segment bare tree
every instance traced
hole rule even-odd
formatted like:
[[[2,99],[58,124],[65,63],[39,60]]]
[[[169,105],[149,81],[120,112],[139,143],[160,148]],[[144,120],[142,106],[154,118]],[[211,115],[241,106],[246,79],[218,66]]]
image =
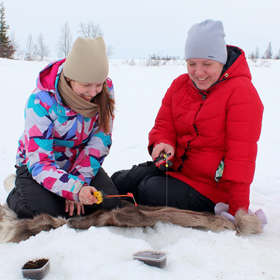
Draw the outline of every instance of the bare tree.
[[[16,59],[23,59],[23,54],[21,48],[20,50],[20,46],[18,42],[17,40],[16,42],[15,34],[13,30],[11,37],[11,46],[12,44],[14,51],[15,49],[15,53],[13,54],[13,58]]]
[[[94,24],[94,22],[89,22],[85,24],[84,23],[80,23],[80,28],[79,33],[83,36],[81,37],[90,38],[94,38],[99,36],[103,36],[104,35],[103,32],[100,27],[99,24]]]
[[[278,52],[274,57],[274,59],[279,60],[280,58],[280,48]]]
[[[253,61],[256,62],[260,57],[259,50],[257,46],[256,49],[256,50],[251,52],[248,57]]]
[[[72,43],[72,37],[69,25],[68,26],[68,22],[67,22],[61,27],[61,31],[58,44],[58,52],[60,57],[67,57],[70,51]]]
[[[25,56],[25,60],[32,61],[36,59],[36,54],[37,48],[36,44],[35,44],[31,33],[27,39],[26,49]]]
[[[100,36],[104,36],[104,34],[99,24],[94,24],[94,22],[90,22],[86,23],[80,23],[80,28],[79,32],[83,38],[95,38]],[[107,48],[107,56],[110,57],[111,57],[113,53],[113,49],[111,45],[110,44]]]
[[[37,44],[36,53],[39,57],[41,61],[43,61],[45,57],[49,55],[49,49],[47,45],[45,44],[43,35],[41,34],[43,33],[40,33],[37,40]]]
[[[253,51],[249,54],[248,58],[255,62],[256,61],[255,52]]]
[[[264,57],[266,59],[272,59],[273,54],[272,51],[272,46],[270,41],[268,45],[268,46],[265,52]]]
[[[110,44],[107,48],[107,52],[106,50],[107,54],[107,57],[110,58],[113,54],[113,48]]]
[[[260,57],[260,55],[258,47],[256,47],[255,56],[256,59],[259,59]]]

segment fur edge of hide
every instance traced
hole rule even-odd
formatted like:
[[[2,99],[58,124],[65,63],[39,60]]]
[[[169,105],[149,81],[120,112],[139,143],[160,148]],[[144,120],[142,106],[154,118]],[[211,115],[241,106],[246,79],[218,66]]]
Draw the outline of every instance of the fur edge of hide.
[[[156,207],[139,205],[136,210],[135,205],[128,203],[123,207],[108,211],[102,210],[97,211],[90,215],[86,216],[78,216],[67,220],[60,217],[55,218],[47,214],[42,214],[37,216],[32,219],[18,219],[13,211],[9,209],[7,205],[0,206],[0,243],[13,242],[17,243],[37,234],[43,231],[48,231],[57,228],[66,224],[69,228],[82,229],[87,229],[92,226],[100,227],[105,226],[130,227],[152,227],[158,222],[174,224],[179,226],[216,232],[220,232],[226,230],[230,230],[235,231],[238,236],[257,234],[263,232],[262,223],[257,216],[248,213],[242,210],[238,210],[235,216],[235,222],[233,223],[221,216],[216,216],[210,213],[198,212],[167,207]]]
[[[59,217],[55,218],[47,214],[42,214],[37,216],[32,219],[18,219],[16,215],[13,211],[9,209],[6,204],[3,206],[0,205],[0,243],[4,243],[11,242],[19,243],[19,242],[27,239],[32,236],[36,235],[42,231],[49,231],[53,229],[57,228],[66,224],[66,219]]]

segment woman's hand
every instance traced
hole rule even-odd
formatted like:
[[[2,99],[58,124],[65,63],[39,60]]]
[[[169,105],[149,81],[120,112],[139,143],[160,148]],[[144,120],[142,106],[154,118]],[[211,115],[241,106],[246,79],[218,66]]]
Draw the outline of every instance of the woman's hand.
[[[152,158],[153,160],[160,156],[162,154],[170,154],[170,157],[173,157],[175,152],[174,148],[171,145],[163,143],[160,143],[156,145],[153,149],[152,154]]]
[[[78,215],[84,214],[84,207],[82,203],[68,200],[66,198],[65,203],[65,211],[67,214],[68,212],[70,216],[74,216],[73,215],[76,207],[77,216]]]
[[[91,205],[98,202],[97,198],[92,194],[97,191],[94,187],[90,186],[83,186],[80,191],[79,194],[79,201],[84,205]]]

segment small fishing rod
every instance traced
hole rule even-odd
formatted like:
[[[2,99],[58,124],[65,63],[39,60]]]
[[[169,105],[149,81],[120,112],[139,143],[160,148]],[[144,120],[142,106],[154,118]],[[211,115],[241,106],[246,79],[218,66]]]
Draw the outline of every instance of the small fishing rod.
[[[162,154],[154,160],[155,165],[161,170],[166,172],[166,206],[168,206],[168,167],[171,166],[172,166],[172,159],[171,154]],[[102,190],[98,191],[95,191],[93,194],[97,199],[96,205],[97,204],[103,203],[104,199],[117,198],[132,198],[134,202],[134,204],[137,208],[137,204],[133,194],[129,192],[127,194],[117,195],[109,195],[105,194]]]
[[[166,206],[168,206],[168,187],[169,189],[168,182],[168,167],[173,165],[171,160],[174,158],[170,156],[172,155],[170,154],[162,154],[154,160],[155,165],[160,169],[160,170],[165,171],[166,177]]]
[[[96,204],[99,204],[103,202],[105,200],[103,199],[118,198],[132,198],[134,202],[134,204],[137,208],[137,204],[133,194],[128,192],[126,195],[109,195],[105,194],[102,190],[98,191],[95,191],[93,194],[97,199],[98,200]]]

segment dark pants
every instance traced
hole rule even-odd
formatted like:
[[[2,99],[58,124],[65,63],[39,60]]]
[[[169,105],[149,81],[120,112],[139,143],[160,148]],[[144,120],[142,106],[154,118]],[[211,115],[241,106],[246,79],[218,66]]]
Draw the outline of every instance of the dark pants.
[[[146,162],[132,167],[132,169],[128,170],[119,171],[113,174],[111,178],[116,186],[121,195],[129,192],[133,193],[137,203],[146,205],[157,206],[169,206],[187,210],[200,211],[214,212],[214,208],[215,204],[210,200],[198,192],[193,188],[187,184],[177,179],[170,176],[166,176],[165,172],[158,169],[153,162]]]
[[[26,166],[17,167],[16,175],[15,188],[10,193],[7,199],[8,206],[17,214],[18,218],[31,218],[39,214],[44,213],[49,214],[55,217],[60,216],[67,217],[68,213],[65,212],[65,198],[59,196],[44,188],[33,179]],[[101,190],[107,194],[115,195],[119,194],[116,188],[110,178],[104,170],[100,168],[96,176],[92,180],[90,185],[95,187],[97,190]],[[112,199],[105,199],[102,204],[84,205],[86,216],[99,209],[112,209],[122,205],[119,198],[114,198]]]

